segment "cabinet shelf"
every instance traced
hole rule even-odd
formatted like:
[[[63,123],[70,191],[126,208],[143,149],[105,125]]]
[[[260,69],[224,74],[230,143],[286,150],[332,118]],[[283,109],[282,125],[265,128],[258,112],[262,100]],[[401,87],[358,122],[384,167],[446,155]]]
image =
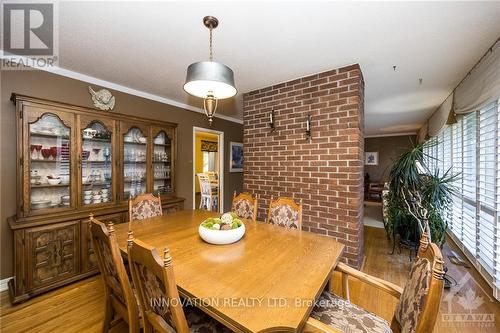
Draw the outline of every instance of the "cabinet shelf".
[[[156,181],[157,180],[169,180],[172,178],[168,177],[160,177],[156,178],[155,176],[154,180]]]
[[[172,145],[170,144],[164,144],[154,143],[154,146],[163,147],[169,147]]]
[[[64,140],[69,140],[69,136],[63,136],[55,134],[42,133],[36,132],[30,132],[30,136],[34,137],[49,138],[58,138]]]
[[[53,185],[49,184],[43,184],[39,185],[31,185],[31,188],[49,188],[68,187],[71,185],[69,184],[57,184]]]
[[[94,182],[92,183],[88,182],[86,183],[82,183],[83,186],[110,186],[111,184],[111,182]]]
[[[157,163],[170,164],[170,161],[160,161],[154,160],[153,163]]]
[[[143,164],[147,162],[148,161],[123,161],[124,164]]]
[[[130,142],[124,141],[124,144],[127,145],[137,145],[146,146],[147,144],[148,143],[134,142]]]
[[[111,161],[101,160],[82,160],[82,163],[111,163]]]
[[[40,159],[31,159],[31,162],[42,163],[58,163],[56,162],[63,163],[68,163],[71,161],[68,159],[57,159],[53,160],[47,159],[42,160]]]
[[[100,142],[107,143],[111,144],[111,137],[110,139],[94,138],[83,138],[83,141],[86,142]]]
[[[130,183],[134,181],[139,182],[139,181],[141,182],[145,182],[146,180],[147,179],[143,178],[140,180],[136,180],[124,179],[124,183]]]

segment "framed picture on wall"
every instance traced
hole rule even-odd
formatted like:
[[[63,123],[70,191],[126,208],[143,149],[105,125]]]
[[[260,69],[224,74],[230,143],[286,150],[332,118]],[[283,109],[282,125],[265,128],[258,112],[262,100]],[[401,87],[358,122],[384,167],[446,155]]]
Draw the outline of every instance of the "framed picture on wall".
[[[230,142],[230,172],[243,172],[243,145],[242,143],[234,142]]]
[[[365,152],[365,165],[378,165],[378,152]]]

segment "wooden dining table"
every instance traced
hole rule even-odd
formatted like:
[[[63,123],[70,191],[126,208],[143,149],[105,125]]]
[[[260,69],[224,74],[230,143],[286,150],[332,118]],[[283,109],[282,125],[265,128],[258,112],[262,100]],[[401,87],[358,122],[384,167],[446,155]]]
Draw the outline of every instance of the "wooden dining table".
[[[198,228],[201,222],[207,218],[220,216],[218,213],[199,210],[186,210],[164,216],[135,221],[131,223],[134,238],[156,247],[161,255],[164,248],[169,248],[173,261],[174,274],[180,295],[185,299],[190,300],[208,314],[235,332],[301,332],[308,318],[316,300],[325,287],[345,247],[330,237],[308,232],[288,229],[266,223],[243,220],[247,231],[242,239],[235,243],[227,245],[214,245],[203,242],[198,233]],[[121,253],[126,255],[128,223],[115,225],[116,233]]]

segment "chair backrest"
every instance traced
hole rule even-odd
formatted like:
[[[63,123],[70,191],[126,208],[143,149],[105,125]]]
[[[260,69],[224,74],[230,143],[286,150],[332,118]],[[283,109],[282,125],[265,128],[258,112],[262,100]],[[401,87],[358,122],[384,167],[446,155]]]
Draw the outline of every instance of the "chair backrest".
[[[210,171],[206,172],[206,173],[208,177],[209,177],[210,181],[218,181],[218,173],[214,171]]]
[[[441,252],[437,245],[429,242],[429,238],[425,232],[420,240],[420,245],[417,259],[412,265],[409,279],[406,284],[395,312],[391,325],[393,331],[422,333],[427,332],[432,332],[436,321],[443,291],[444,286],[443,279],[444,272],[443,267],[443,260]]]
[[[273,224],[281,226],[292,229],[301,229],[302,217],[302,203],[297,204],[292,198],[281,197],[274,201],[271,199],[270,205],[268,213],[268,218],[267,222]]]
[[[238,217],[246,219],[251,219],[256,222],[257,214],[257,197],[253,197],[250,193],[241,193],[237,195],[235,190],[233,197],[232,206],[232,212],[238,215]]]
[[[108,227],[103,223],[95,219],[90,215],[90,229],[93,246],[98,262],[105,288],[105,293],[106,299],[121,317],[126,321],[133,332],[139,332],[139,315],[137,302],[131,287],[130,283],[117,242],[113,225],[111,222]]]
[[[201,194],[205,196],[211,196],[212,194],[212,188],[209,176],[205,173],[198,173],[197,175],[199,183]]]
[[[144,219],[162,215],[162,208],[160,195],[157,197],[150,193],[141,195],[129,200],[129,220],[131,221]]]
[[[189,332],[187,323],[178,292],[172,265],[172,259],[167,248],[164,251],[162,260],[156,249],[136,239],[132,239],[128,247],[129,265],[133,281],[137,291],[139,302],[143,315],[145,332],[172,332],[173,328],[175,332],[184,333]]]

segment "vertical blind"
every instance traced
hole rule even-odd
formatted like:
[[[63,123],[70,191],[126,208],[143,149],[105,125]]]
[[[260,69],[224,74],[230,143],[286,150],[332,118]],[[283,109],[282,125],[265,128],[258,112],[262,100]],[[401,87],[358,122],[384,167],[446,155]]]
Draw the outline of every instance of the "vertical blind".
[[[437,170],[442,176],[449,168],[452,174],[459,174],[459,178],[454,184],[457,190],[453,197],[453,203],[448,215],[444,218],[448,223],[448,232],[480,272],[492,285],[495,298],[500,299],[500,152],[499,148],[500,138],[500,99],[477,111],[467,114],[461,118],[454,124],[445,128],[434,139],[434,143],[425,148],[425,154],[429,156],[427,161],[431,170]]]

